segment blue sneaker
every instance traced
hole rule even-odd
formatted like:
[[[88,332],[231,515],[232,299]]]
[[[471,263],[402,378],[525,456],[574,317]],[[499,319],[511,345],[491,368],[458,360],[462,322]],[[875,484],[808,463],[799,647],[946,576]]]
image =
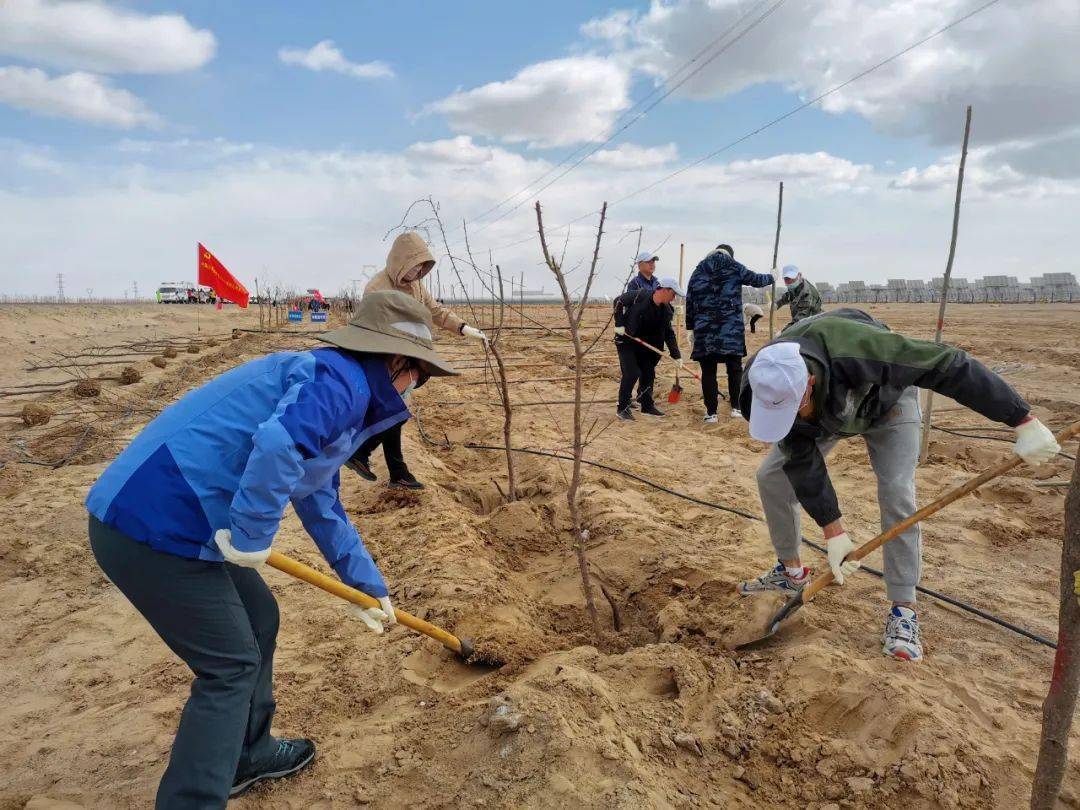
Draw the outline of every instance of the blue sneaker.
[[[883,654],[905,661],[916,662],[921,661],[923,654],[919,627],[916,612],[910,608],[899,606],[893,606],[888,616],[883,637]]]
[[[783,563],[778,562],[777,566],[755,579],[738,584],[738,591],[741,596],[746,596],[771,591],[777,591],[790,596],[795,594],[805,585],[810,582],[810,569],[804,566],[800,577],[789,576]]]

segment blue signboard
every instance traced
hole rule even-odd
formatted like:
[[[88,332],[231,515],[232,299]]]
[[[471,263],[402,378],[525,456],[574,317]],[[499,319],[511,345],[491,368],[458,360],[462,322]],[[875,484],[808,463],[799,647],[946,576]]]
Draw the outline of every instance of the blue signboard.
[[[318,323],[316,322],[327,323],[327,312],[323,311],[321,312],[312,312],[310,317],[311,323]]]
[[[300,310],[290,310],[288,313],[288,318],[289,322],[303,322],[303,312]]]

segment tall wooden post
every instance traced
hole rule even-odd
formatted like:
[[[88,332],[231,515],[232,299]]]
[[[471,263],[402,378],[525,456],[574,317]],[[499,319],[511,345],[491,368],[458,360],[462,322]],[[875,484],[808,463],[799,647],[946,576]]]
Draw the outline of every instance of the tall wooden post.
[[[774,322],[776,282],[775,283],[778,255],[778,248],[781,229],[782,217],[783,193],[783,181],[780,181],[779,188],[778,209],[771,274],[774,280],[770,286],[769,325],[769,340],[773,339],[775,334],[774,329]]]
[[[258,278],[256,277],[255,281],[256,293],[256,297],[259,307],[260,327],[260,331],[264,330],[264,319],[263,306],[259,288]]]
[[[943,281],[934,341],[941,341],[949,288],[956,247],[962,190],[971,125],[972,107],[968,105],[966,111],[965,124],[955,197],[950,247]],[[933,401],[933,392],[928,390],[925,399],[920,454],[920,464],[926,461],[930,436]]]
[[[1030,807],[1034,810],[1049,810],[1056,805],[1068,757],[1068,743],[1080,682],[1080,598],[1077,593],[1080,571],[1080,459],[1074,466],[1070,488],[1065,501],[1065,529],[1061,560],[1059,624],[1057,647],[1049,690],[1043,705],[1043,721],[1040,746],[1033,783]]]

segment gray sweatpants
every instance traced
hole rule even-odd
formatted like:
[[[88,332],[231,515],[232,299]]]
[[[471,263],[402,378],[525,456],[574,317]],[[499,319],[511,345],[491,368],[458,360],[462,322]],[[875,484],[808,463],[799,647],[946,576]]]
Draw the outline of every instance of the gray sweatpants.
[[[863,435],[872,468],[877,479],[877,492],[882,532],[917,511],[915,473],[920,445],[920,411],[915,388],[911,387],[903,394],[896,407]],[[779,560],[800,558],[800,526],[801,508],[783,467],[786,458],[775,444],[756,473],[759,493],[765,513],[771,540]],[[883,547],[884,572],[888,598],[893,601],[914,602],[921,573],[921,527],[917,524]],[[832,437],[817,442],[820,451],[825,458],[839,439]]]

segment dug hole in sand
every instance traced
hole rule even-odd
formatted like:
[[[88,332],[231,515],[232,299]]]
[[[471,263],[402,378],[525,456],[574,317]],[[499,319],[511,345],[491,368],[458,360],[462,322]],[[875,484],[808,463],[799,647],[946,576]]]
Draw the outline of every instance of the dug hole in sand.
[[[392,587],[395,604],[499,654],[502,668],[465,666],[435,643],[398,627],[377,638],[350,617],[342,601],[273,570],[263,572],[280,603],[282,622],[275,665],[277,732],[314,737],[320,753],[313,767],[292,779],[258,788],[230,805],[238,808],[459,807],[824,807],[1014,808],[1026,805],[1052,651],[931,600],[920,600],[927,657],[918,667],[883,658],[880,637],[887,606],[881,581],[862,573],[825,590],[780,633],[758,646],[732,653],[725,645],[731,631],[768,611],[769,597],[738,598],[733,585],[776,564],[763,525],[655,490],[615,473],[586,467],[580,498],[603,633],[595,638],[584,610],[565,498],[567,463],[519,454],[519,501],[506,504],[503,454],[467,449],[463,441],[502,444],[501,419],[476,346],[447,338],[439,344],[477,367],[454,380],[432,382],[414,395],[426,434],[450,447],[427,445],[412,419],[403,432],[406,459],[427,490],[405,497],[342,472],[342,500]],[[62,458],[82,435],[75,426],[4,424],[6,466],[0,471],[0,597],[8,609],[0,630],[0,721],[8,736],[0,769],[0,808],[22,808],[30,801],[68,801],[82,807],[138,808],[152,801],[191,676],[103,576],[89,555],[82,498],[102,467],[151,415],[125,411],[96,422],[93,437],[60,469],[17,464],[21,445],[47,459]],[[1037,471],[1021,468],[924,524],[924,582],[1047,636],[1054,635],[1063,490],[1035,485],[1068,477],[1072,462],[1060,459]],[[610,425],[587,449],[586,458],[611,464],[706,501],[760,513],[753,473],[766,452],[736,419],[703,426],[700,392],[690,384],[665,418]],[[1077,418],[1079,346],[1074,307],[957,307],[949,337],[991,364],[1014,363],[1008,377],[1052,428]],[[142,381],[126,386],[105,382],[101,396],[76,406],[98,409],[168,401],[212,374],[269,351],[306,344],[287,335],[247,335],[158,367],[140,361]],[[1007,455],[1009,444],[934,433],[929,463],[918,471],[921,503]],[[856,543],[879,531],[874,482],[862,443],[842,442],[828,463]],[[568,408],[517,407],[513,430],[515,446],[563,451]],[[566,378],[569,354],[564,341],[507,335],[505,353],[546,367],[511,371],[511,377]],[[290,510],[274,547],[327,573],[319,553]],[[934,318],[928,307],[891,305],[868,308],[896,329],[928,337]],[[586,396],[610,400],[618,382],[614,352],[601,340]],[[516,385],[518,402],[568,398],[565,381]],[[943,426],[990,426],[940,398],[936,410]],[[1077,767],[1068,766],[1062,803],[1076,807]],[[56,414],[74,407],[70,392],[40,398]],[[88,331],[62,348],[117,341]],[[227,311],[226,331],[258,316]],[[560,313],[536,308],[529,314],[556,324]],[[594,405],[587,419],[608,420],[609,406]],[[988,526],[1022,526],[1022,541]],[[808,549],[803,562],[824,571],[824,559]],[[585,321],[603,325],[608,311],[598,306]],[[377,453],[373,469],[385,481],[385,466]]]

